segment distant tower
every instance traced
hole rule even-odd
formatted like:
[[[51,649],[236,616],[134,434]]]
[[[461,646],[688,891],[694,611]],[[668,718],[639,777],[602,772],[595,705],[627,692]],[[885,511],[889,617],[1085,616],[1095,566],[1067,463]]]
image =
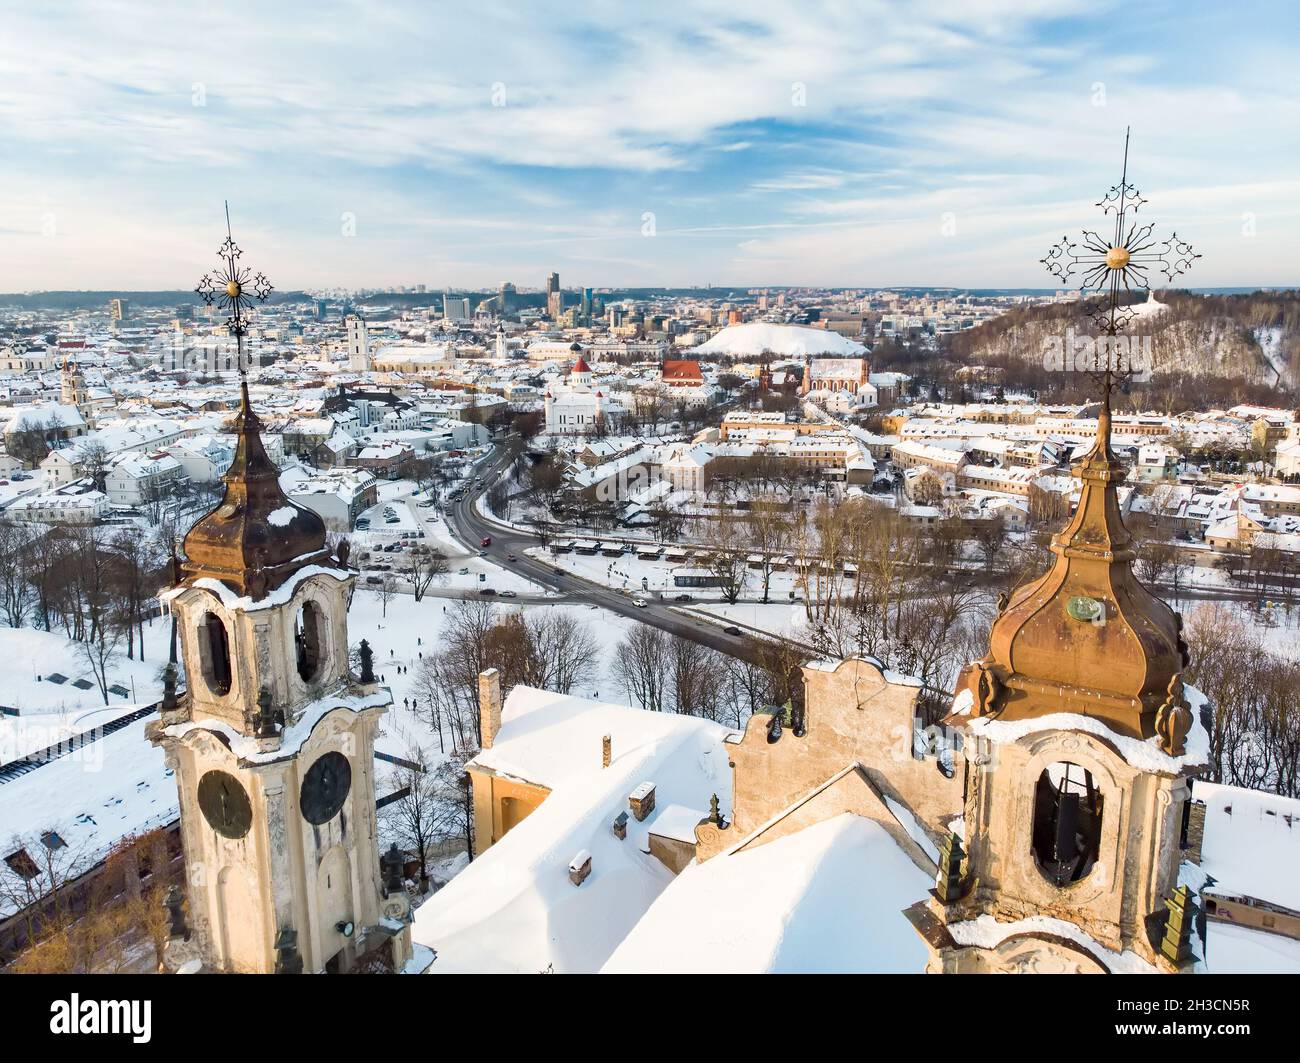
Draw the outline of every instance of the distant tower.
[[[75,407],[88,428],[92,425],[92,412],[85,378],[75,361],[69,360],[64,363],[61,373],[61,405]]]
[[[356,314],[347,316],[345,320],[347,343],[350,369],[360,372],[371,371],[373,367],[370,353],[367,324],[363,318]]]
[[[147,733],[163,750],[178,787],[192,942],[186,944],[209,969],[238,972],[347,971],[365,959],[400,970],[410,956],[406,893],[381,877],[373,773],[373,745],[380,718],[393,699],[375,680],[364,648],[359,677],[350,668],[347,617],[355,577],[344,548],[331,555],[321,517],[287,499],[279,485],[279,474],[264,448],[244,384],[236,427],[236,450],[220,505],[192,527],[184,542],[185,560],[177,586],[164,594],[178,622],[188,691],[163,709]]]
[[[547,282],[547,308],[548,316],[554,321],[558,321],[563,311],[563,296],[560,286],[559,274],[553,271],[549,276]]]
[[[498,323],[495,335],[495,357],[499,360],[505,360],[507,357],[507,348],[505,331],[503,324]]]

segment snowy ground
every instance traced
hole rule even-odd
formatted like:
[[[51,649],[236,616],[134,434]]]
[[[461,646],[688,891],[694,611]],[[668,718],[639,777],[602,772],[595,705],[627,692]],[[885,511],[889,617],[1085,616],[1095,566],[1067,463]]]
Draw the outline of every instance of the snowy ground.
[[[17,711],[18,715],[0,714],[0,763],[5,763],[107,722],[161,696],[160,670],[166,659],[168,630],[164,623],[158,621],[145,625],[147,661],[130,661],[122,653],[108,665],[109,684],[126,693],[110,692],[107,708],[81,645],[60,634],[27,629],[0,628],[0,659],[7,662],[0,688],[0,706]]]
[[[388,603],[386,617],[378,595],[359,587],[349,612],[349,641],[354,645],[367,638],[375,652],[375,671],[392,691],[395,704],[384,719],[376,748],[393,756],[404,756],[413,748],[419,748],[435,763],[442,758],[444,748],[450,750],[450,734],[440,746],[438,735],[413,709],[411,703],[423,654],[438,651],[446,619],[456,609],[456,602],[427,597],[417,604],[412,596],[398,596]],[[595,607],[557,603],[546,604],[495,602],[494,607],[503,615],[512,610],[558,609],[576,614],[589,625],[590,631],[600,642],[599,665],[590,683],[572,693],[616,702],[624,699],[624,692],[614,682],[610,668],[614,648],[635,622]]]
[[[645,591],[671,599],[680,594],[689,594],[697,602],[724,602],[723,592],[715,588],[676,587],[673,580],[674,569],[699,567],[700,561],[690,558],[669,561],[663,558],[652,561],[638,559],[634,553],[626,553],[614,559],[600,554],[584,555],[574,552],[552,555],[548,549],[537,547],[526,551],[530,556],[555,567],[616,590]],[[794,572],[772,572],[769,585],[769,597],[773,602],[790,600],[790,594],[802,594]],[[740,596],[742,601],[756,601],[762,598],[762,571],[747,568],[745,582]]]

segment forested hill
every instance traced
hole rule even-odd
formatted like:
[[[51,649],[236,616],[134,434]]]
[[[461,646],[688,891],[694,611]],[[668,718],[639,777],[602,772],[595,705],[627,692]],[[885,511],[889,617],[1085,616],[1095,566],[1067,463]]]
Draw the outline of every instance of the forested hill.
[[[1139,305],[1128,332],[1150,337],[1154,372],[1158,374],[1234,381],[1296,393],[1300,388],[1300,291],[1197,295],[1182,291],[1159,292],[1157,299],[1166,309]],[[951,338],[951,350],[958,362],[1028,368],[1042,364],[1049,338],[1064,336],[1067,327],[1081,335],[1093,331],[1077,303],[1022,307]]]

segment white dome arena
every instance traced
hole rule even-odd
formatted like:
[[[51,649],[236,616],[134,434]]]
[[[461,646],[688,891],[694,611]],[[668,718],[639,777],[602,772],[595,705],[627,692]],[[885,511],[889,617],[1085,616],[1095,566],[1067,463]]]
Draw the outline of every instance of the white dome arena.
[[[766,352],[776,357],[833,356],[862,357],[867,351],[862,345],[831,331],[793,325],[754,322],[727,327],[709,340],[694,349],[694,353],[708,355],[714,354],[741,357],[757,357]]]

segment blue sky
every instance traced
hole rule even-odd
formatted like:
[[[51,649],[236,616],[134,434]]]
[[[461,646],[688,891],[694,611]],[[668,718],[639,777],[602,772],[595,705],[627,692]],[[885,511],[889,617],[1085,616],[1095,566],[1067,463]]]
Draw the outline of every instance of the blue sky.
[[[395,285],[538,286],[553,268],[566,286],[730,284],[1049,286],[1038,260],[1060,235],[1098,222],[1092,205],[1118,177],[1125,125],[1134,127],[1130,171],[1161,231],[1175,229],[1205,254],[1187,281],[1198,286],[1300,283],[1300,16],[1292,4],[1123,4],[993,0],[833,3],[550,3],[457,5],[341,2],[175,5],[99,0],[10,10],[0,45],[0,289],[188,287],[206,269],[223,233],[222,199],[229,199],[239,242],[280,289]]]

